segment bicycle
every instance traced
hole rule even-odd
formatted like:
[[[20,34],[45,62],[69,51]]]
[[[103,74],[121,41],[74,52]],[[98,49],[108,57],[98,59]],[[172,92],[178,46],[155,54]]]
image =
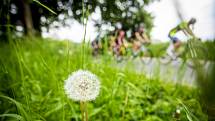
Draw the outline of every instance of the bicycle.
[[[197,66],[202,66],[206,64],[208,62],[206,61],[208,56],[207,50],[204,46],[200,39],[198,39],[194,36],[191,37],[191,38],[187,40],[187,42],[182,45],[179,50],[175,52],[176,59],[168,54],[167,53],[167,47],[163,48],[160,50],[158,55],[160,55],[159,62],[161,62],[163,64],[168,64],[173,61],[178,61],[176,60],[182,59],[183,63],[186,63],[189,67],[193,68]]]
[[[140,48],[136,51],[134,51],[131,45],[131,44],[126,47],[124,46],[122,46],[120,50],[121,52],[120,51],[121,55],[119,56],[117,56],[117,61],[121,62],[122,60],[126,60],[130,58],[131,57],[132,59],[136,59],[136,58],[140,59],[143,64],[148,64],[152,61],[153,57],[153,54],[151,50],[148,46],[149,46],[149,43],[144,43],[146,44],[142,44]]]
[[[139,58],[140,59],[142,63],[147,64],[148,64],[152,61],[153,57],[153,53],[149,47],[150,43],[146,43],[142,44],[138,51],[135,52],[133,49],[132,53],[132,57],[135,58]]]

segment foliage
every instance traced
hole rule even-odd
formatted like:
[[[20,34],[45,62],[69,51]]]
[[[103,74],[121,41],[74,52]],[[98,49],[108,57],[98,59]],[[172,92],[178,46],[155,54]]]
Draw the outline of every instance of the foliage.
[[[104,24],[108,24],[115,27],[120,24],[124,30],[132,30],[140,26],[140,25],[144,25],[146,29],[149,33],[150,32],[153,24],[152,23],[152,18],[151,14],[147,12],[144,8],[146,6],[151,2],[154,0],[132,0],[134,1],[128,0],[130,1],[124,0],[102,0],[98,1],[90,1],[86,2],[86,8],[89,8],[90,13],[92,13],[98,7],[101,12],[102,21],[99,24],[99,25]],[[73,6],[72,8],[73,13],[75,13],[78,11],[82,11],[81,9],[83,6],[77,0]],[[82,12],[78,15],[79,14],[74,14],[74,17],[79,20],[81,20]]]
[[[32,14],[32,19],[33,27],[40,35],[42,26],[48,28],[50,24],[54,22],[61,23],[62,25],[69,26],[70,23],[66,23],[65,19],[71,18],[79,21],[83,20],[83,13],[87,13],[89,15],[97,10],[96,9],[100,10],[101,18],[100,22],[96,21],[98,28],[102,24],[107,24],[111,26],[115,27],[121,23],[123,29],[127,30],[131,30],[140,25],[144,25],[149,34],[151,30],[152,26],[152,18],[151,14],[147,12],[144,7],[154,0],[128,0],[130,1],[124,0],[85,0],[82,4],[82,0],[39,0],[41,1],[35,0],[2,0],[0,3],[0,26],[1,24],[0,30],[5,34],[7,30],[8,25],[11,25],[11,29],[16,31],[15,27],[18,25],[23,27],[25,32],[27,31],[27,24],[24,18],[26,17],[25,12],[26,10],[24,6],[24,3],[30,7],[30,14]],[[27,18],[27,20],[31,21],[31,18]],[[57,28],[60,25],[56,25]],[[41,22],[41,18],[43,19]]]
[[[214,62],[215,58],[215,53],[214,55],[215,49],[215,40],[207,40],[205,43],[206,48],[207,47],[209,55],[208,53],[209,57],[207,58],[210,60],[213,60]]]
[[[215,41],[207,41],[205,43],[209,51],[208,54],[209,56],[208,61],[209,59],[208,68],[206,72],[204,68],[198,68],[196,69],[197,73],[197,78],[198,86],[200,87],[201,91],[201,104],[203,108],[203,111],[207,113],[208,117],[208,120],[211,121],[215,120],[215,98],[214,94],[215,90],[215,74],[214,76],[215,70],[215,54],[214,56],[215,48]]]
[[[65,8],[59,5],[59,2],[56,0],[41,0],[41,4],[37,4],[40,1],[36,2],[33,2],[33,0],[1,0],[0,3],[0,14],[1,18],[0,19],[0,23],[1,27],[0,28],[1,32],[4,32],[1,34],[5,34],[7,32],[6,27],[7,29],[8,25],[12,25],[9,28],[13,31],[15,31],[17,25],[23,27],[25,33],[28,30],[26,30],[27,25],[25,24],[27,24],[24,18],[26,16],[25,13],[26,9],[25,8],[25,2],[30,8],[30,13],[32,18],[28,18],[29,20],[32,19],[33,26],[35,30],[39,33],[41,32],[41,26],[43,25],[47,26],[49,24],[54,20],[56,20],[56,16],[53,16],[53,13],[48,10],[47,9],[47,8],[41,5],[42,3],[43,5],[47,5],[48,8],[57,12],[57,14],[59,14],[63,12],[65,12]],[[41,20],[42,15],[50,19],[45,23],[42,23]],[[69,1],[68,0],[61,0],[60,3],[64,3]]]
[[[79,103],[68,99],[64,91],[64,80],[68,77],[70,73],[82,67],[81,62],[80,46],[69,42],[69,41],[56,42],[50,41],[24,41],[22,39],[6,44],[0,44],[0,96],[1,107],[0,110],[0,119],[5,121],[14,120],[36,120],[59,121],[80,120],[80,114]],[[157,79],[147,78],[142,74],[138,74],[128,69],[120,70],[115,67],[112,58],[106,57],[105,56],[98,60],[91,57],[89,48],[87,49],[86,56],[86,68],[98,75],[101,81],[101,92],[97,99],[88,105],[89,113],[89,120],[98,121],[102,120],[109,121],[117,121],[121,120],[128,121],[138,120],[155,121],[167,121],[179,119],[182,121],[188,121],[186,111],[187,109],[190,113],[202,121],[206,121],[207,117],[202,113],[200,105],[197,99],[198,89],[191,87],[177,85],[176,87],[173,83],[162,82]],[[180,115],[176,115],[177,108],[181,111]],[[183,102],[183,105],[177,100],[179,99]],[[186,106],[186,110],[184,108],[184,104]]]

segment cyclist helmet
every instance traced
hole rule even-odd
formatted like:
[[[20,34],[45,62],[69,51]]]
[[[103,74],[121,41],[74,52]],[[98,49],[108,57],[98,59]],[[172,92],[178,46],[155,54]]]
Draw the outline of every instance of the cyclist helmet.
[[[191,18],[189,21],[189,24],[195,24],[196,23],[196,19],[195,18]]]

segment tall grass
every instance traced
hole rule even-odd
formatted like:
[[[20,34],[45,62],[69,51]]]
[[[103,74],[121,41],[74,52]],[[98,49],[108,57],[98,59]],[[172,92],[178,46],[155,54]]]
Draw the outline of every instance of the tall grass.
[[[77,44],[70,43],[69,41],[57,42],[37,39],[36,41],[31,41],[19,39],[8,44],[0,44],[0,91],[1,97],[0,120],[18,120],[33,121],[37,120],[56,121],[67,121],[72,120],[79,121],[81,118],[79,106],[79,103],[70,101],[64,93],[64,81],[70,73],[82,67],[80,50],[81,46]],[[189,108],[193,115],[201,120],[206,120],[207,118],[201,111],[197,98],[198,90],[189,87],[181,86],[175,88],[174,84],[161,82],[156,79],[148,79],[142,74],[138,74],[128,68],[124,70],[120,70],[115,67],[111,58],[103,57],[97,61],[91,57],[89,48],[86,48],[85,62],[86,68],[99,76],[102,84],[101,92],[98,98],[90,104],[88,104],[89,114],[89,120],[97,121],[104,120],[108,121],[131,120],[145,120],[154,121],[161,120],[166,121],[175,119],[174,115],[175,111],[178,107],[184,107],[176,100],[178,99],[182,100],[185,105]],[[179,118],[186,121],[186,111],[182,108],[181,114]]]

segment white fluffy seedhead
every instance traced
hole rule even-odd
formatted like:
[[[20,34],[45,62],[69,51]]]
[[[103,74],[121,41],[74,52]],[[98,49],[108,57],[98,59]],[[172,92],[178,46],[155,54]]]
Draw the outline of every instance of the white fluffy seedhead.
[[[65,86],[64,86],[66,94],[68,95],[68,97],[76,101],[87,101],[96,100],[94,99],[98,96],[100,88],[100,82],[96,75],[95,75],[89,71],[85,70],[79,70],[77,71],[72,73],[69,77],[65,82]]]

